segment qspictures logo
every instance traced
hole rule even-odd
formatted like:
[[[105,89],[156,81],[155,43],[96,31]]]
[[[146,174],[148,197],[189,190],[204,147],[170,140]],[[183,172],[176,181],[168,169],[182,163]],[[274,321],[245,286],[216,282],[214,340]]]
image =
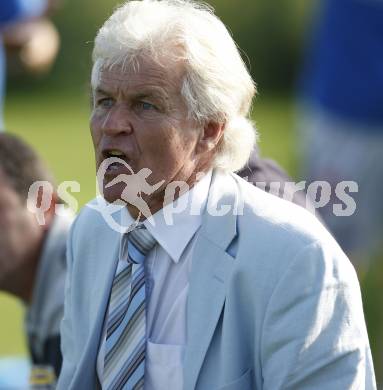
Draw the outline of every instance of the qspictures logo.
[[[143,196],[149,197],[162,187],[166,181],[162,180],[154,184],[149,184],[148,179],[153,172],[148,168],[144,168],[137,172],[132,169],[126,161],[116,157],[110,157],[102,162],[97,172],[96,186],[100,193],[95,200],[87,205],[101,214],[109,227],[118,232],[123,233],[134,228],[143,217],[154,225],[155,223],[149,207]],[[352,216],[357,208],[356,200],[350,194],[359,192],[358,184],[353,181],[341,181],[335,187],[325,181],[314,181],[308,184],[306,181],[281,183],[276,181],[268,183],[264,182],[252,183],[257,187],[274,195],[278,195],[286,200],[291,201],[297,192],[306,191],[306,209],[313,213],[317,210],[329,204],[332,196],[337,199],[332,206],[332,211],[335,216],[342,217]],[[163,216],[166,224],[170,225],[174,224],[174,216],[187,210],[193,215],[198,215],[204,211],[192,205],[198,204],[193,197],[193,193],[186,182],[177,181],[167,184],[162,190],[164,194]],[[39,224],[45,224],[45,214],[51,206],[54,193],[54,189],[51,183],[43,181],[37,181],[30,186],[27,204],[28,210],[34,213]],[[72,193],[80,193],[81,185],[75,181],[65,181],[58,186],[57,193],[65,204],[56,204],[55,211],[58,215],[66,213],[68,209],[77,214],[79,207],[78,202]],[[232,207],[228,205],[218,205],[213,202],[208,202],[206,210],[211,216],[222,216],[231,212],[237,215],[243,214],[243,205],[236,205]],[[114,218],[115,213],[128,205],[134,206],[140,213],[135,221],[127,226]],[[123,188],[119,199],[111,204],[104,200],[104,184],[106,189],[122,184]],[[106,173],[118,165],[125,166],[124,172],[117,175],[110,181],[105,180]],[[201,180],[206,175],[202,172],[197,175],[197,181]]]

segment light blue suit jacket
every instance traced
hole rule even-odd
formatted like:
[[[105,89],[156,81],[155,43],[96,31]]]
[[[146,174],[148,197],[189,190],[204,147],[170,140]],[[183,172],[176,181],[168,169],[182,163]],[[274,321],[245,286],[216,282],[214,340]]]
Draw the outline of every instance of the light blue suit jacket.
[[[257,189],[235,175],[220,174],[214,171],[208,204],[231,207],[232,211],[223,216],[215,216],[205,213],[194,251],[187,311],[187,344],[184,365],[184,390],[317,389],[336,390],[351,389],[375,389],[375,381],[368,339],[366,331],[359,287],[355,271],[344,254],[329,234],[314,217],[301,208]],[[68,248],[68,273],[64,319],[62,323],[62,345],[64,361],[58,386],[58,390],[79,390],[94,389],[97,385],[96,360],[115,267],[120,235],[108,227],[100,214],[86,207],[73,225]]]

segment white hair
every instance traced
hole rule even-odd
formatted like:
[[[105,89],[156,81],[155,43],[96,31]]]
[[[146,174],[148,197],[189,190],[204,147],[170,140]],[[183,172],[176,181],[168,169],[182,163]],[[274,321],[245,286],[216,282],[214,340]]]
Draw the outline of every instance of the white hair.
[[[211,121],[225,125],[223,139],[218,148],[212,166],[229,171],[240,170],[247,162],[256,142],[256,129],[249,117],[252,100],[256,91],[255,85],[240,55],[237,47],[225,26],[208,5],[189,0],[143,0],[141,1],[129,1],[120,6],[104,24],[97,34],[93,55],[92,87],[95,87],[101,67],[117,65],[134,64],[138,57],[147,56],[160,64],[163,58],[184,63],[185,69],[181,92],[189,111],[189,115],[200,123],[205,124]]]

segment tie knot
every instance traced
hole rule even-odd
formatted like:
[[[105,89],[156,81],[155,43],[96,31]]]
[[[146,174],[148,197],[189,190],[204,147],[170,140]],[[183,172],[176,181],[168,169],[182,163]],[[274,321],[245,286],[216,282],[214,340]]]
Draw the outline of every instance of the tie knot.
[[[149,231],[142,224],[128,234],[128,261],[134,263],[139,264],[143,263],[146,257],[151,250],[155,245],[156,241]]]

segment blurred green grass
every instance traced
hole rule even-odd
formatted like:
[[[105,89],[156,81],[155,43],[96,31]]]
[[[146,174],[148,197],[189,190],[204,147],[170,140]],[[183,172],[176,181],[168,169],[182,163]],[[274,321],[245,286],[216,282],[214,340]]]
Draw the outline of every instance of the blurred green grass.
[[[58,183],[67,180],[75,180],[81,184],[81,191],[76,197],[82,205],[91,197],[95,187],[94,181],[93,156],[88,127],[89,106],[87,94],[80,87],[78,92],[42,90],[27,91],[23,94],[8,95],[5,116],[6,125],[8,130],[21,136],[35,148],[54,173]]]

